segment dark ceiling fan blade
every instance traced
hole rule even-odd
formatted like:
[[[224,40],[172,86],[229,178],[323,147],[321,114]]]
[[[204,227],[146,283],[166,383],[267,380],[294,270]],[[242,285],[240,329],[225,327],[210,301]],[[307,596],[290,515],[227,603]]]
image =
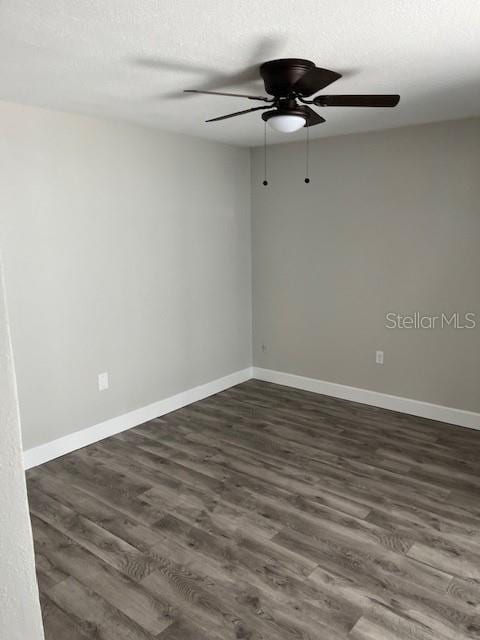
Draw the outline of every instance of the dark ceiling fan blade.
[[[325,107],[329,106],[340,107],[394,107],[399,103],[400,97],[399,95],[325,95],[321,96],[318,96],[313,99],[313,103],[317,106]]]
[[[260,110],[270,109],[272,107],[268,106],[263,106],[261,107],[257,107],[229,114],[206,120],[206,122],[210,122],[222,120],[234,117],[252,112]]]
[[[184,92],[189,93],[205,94],[212,95],[216,95],[234,97],[239,97],[246,98],[250,100],[258,100],[268,102],[273,102],[273,99],[263,96],[254,96],[250,95],[233,93],[212,91],[192,90],[184,90]]]
[[[342,77],[339,73],[318,67],[314,67],[308,71],[293,85],[292,89],[303,96],[307,97],[319,91]]]
[[[306,118],[306,122],[305,126],[310,127],[325,122],[325,119],[308,106],[302,106],[302,110],[305,114]]]

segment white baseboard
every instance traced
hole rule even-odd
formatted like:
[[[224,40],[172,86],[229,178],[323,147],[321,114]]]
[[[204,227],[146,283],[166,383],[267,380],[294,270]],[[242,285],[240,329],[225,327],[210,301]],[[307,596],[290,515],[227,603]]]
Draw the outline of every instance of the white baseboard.
[[[374,406],[473,429],[480,430],[480,413],[472,412],[416,400],[349,386],[267,369],[253,367],[253,377],[257,379],[330,396],[355,402]]]
[[[250,367],[188,390],[117,417],[113,418],[39,446],[24,451],[24,469],[32,468],[73,451],[111,436],[178,409],[253,378],[308,391],[430,419],[473,429],[480,430],[480,413],[472,412],[382,393],[282,372],[255,367]]]
[[[252,377],[252,368],[250,367],[201,385],[117,417],[105,421],[98,424],[47,443],[24,451],[24,468],[28,469],[39,465],[78,449],[141,424],[145,422],[166,414],[248,380]]]

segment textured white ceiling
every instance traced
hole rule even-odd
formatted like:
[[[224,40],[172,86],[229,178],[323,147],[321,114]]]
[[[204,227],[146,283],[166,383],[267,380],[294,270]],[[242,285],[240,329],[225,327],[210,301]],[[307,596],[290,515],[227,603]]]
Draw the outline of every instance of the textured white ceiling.
[[[256,105],[248,100],[222,97],[181,95],[182,88],[191,88],[255,92],[263,90],[255,67],[266,59],[301,56],[345,75],[328,89],[326,93],[401,93],[402,99],[397,109],[321,109],[328,122],[311,129],[311,137],[316,137],[480,115],[480,0],[45,0],[1,0],[0,5],[0,99],[121,119],[149,126],[242,145],[257,145],[263,141],[263,122],[257,112],[222,122],[205,124],[205,119]],[[272,133],[271,142],[303,138],[304,131],[288,136]]]

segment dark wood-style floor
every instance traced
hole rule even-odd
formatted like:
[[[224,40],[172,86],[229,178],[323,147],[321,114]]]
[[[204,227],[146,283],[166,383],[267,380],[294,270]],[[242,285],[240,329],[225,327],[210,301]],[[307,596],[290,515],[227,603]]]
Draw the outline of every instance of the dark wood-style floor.
[[[480,433],[465,429],[252,380],[212,397],[27,472],[40,589],[47,640],[227,640],[231,639],[266,640],[456,640],[480,638]]]

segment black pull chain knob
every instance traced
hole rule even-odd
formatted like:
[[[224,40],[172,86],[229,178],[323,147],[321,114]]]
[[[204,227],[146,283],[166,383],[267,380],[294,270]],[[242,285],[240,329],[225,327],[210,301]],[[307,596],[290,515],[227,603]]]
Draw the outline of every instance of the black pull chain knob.
[[[306,154],[306,161],[305,172],[306,176],[303,181],[307,184],[311,183],[310,182],[309,173],[309,128],[308,123],[307,121],[306,128],[306,148],[305,146]]]
[[[267,134],[266,121],[264,121],[264,179],[262,183],[263,187],[268,185],[267,176]]]

